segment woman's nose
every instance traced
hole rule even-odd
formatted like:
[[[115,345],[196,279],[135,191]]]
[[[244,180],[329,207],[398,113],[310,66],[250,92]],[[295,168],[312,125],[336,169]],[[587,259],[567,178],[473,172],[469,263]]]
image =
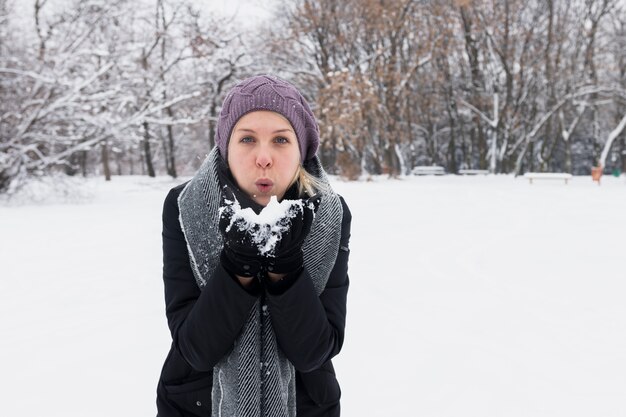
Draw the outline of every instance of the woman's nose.
[[[272,158],[270,152],[266,149],[262,147],[257,154],[256,163],[260,168],[267,168],[271,167],[272,163]]]

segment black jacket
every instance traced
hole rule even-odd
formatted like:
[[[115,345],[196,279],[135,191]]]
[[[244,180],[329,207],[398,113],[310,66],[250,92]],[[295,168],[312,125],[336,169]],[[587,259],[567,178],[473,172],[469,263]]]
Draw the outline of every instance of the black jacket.
[[[172,189],[166,197],[163,210],[163,273],[167,320],[173,339],[170,351],[163,366],[157,389],[157,401],[158,417],[211,416],[212,368],[229,350],[239,333],[261,291],[265,291],[266,301],[272,313],[271,319],[279,346],[296,369],[296,389],[297,413],[298,417],[339,416],[340,388],[336,379],[331,359],[340,352],[343,343],[346,311],[346,299],[349,283],[347,271],[348,266],[351,213],[342,198],[343,213],[340,247],[336,262],[324,290],[318,298],[307,270],[278,287],[246,289],[219,265],[202,292],[196,283],[191,267],[186,243],[180,226],[177,199],[186,183]]]

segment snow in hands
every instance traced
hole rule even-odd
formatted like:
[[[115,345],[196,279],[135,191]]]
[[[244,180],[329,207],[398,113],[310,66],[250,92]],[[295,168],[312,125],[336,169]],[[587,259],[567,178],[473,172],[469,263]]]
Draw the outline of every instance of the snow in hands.
[[[283,235],[289,230],[292,219],[301,214],[305,208],[305,203],[301,200],[283,200],[279,203],[276,196],[271,196],[269,203],[258,214],[251,208],[242,208],[237,199],[225,201],[226,206],[220,207],[220,217],[225,210],[231,211],[230,222],[226,229],[227,233],[233,227],[244,233],[257,248],[259,255],[270,257],[274,257],[276,247]],[[306,208],[314,211],[313,207]],[[308,203],[310,207],[314,203]]]

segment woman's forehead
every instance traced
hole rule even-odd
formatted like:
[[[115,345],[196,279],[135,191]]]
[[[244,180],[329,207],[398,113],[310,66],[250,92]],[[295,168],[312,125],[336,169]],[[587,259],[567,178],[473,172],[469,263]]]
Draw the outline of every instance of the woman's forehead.
[[[276,112],[264,110],[258,110],[246,114],[238,120],[233,131],[240,130],[254,130],[254,128],[271,126],[276,126],[276,129],[293,131],[293,128],[288,119],[281,114]]]

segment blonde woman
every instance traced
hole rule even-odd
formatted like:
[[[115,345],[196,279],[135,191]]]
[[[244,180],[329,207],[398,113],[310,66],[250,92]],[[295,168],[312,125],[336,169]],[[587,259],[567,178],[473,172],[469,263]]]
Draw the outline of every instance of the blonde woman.
[[[341,349],[343,343],[348,285],[348,264],[351,215],[343,199],[333,191],[316,155],[319,143],[319,130],[314,116],[303,96],[292,84],[273,76],[259,75],[241,81],[226,95],[217,124],[216,146],[190,181],[172,189],[166,198],[163,211],[163,272],[167,318],[173,343],[163,366],[157,389],[158,417],[205,416],[222,417],[340,416],[340,390],[331,360]]]

